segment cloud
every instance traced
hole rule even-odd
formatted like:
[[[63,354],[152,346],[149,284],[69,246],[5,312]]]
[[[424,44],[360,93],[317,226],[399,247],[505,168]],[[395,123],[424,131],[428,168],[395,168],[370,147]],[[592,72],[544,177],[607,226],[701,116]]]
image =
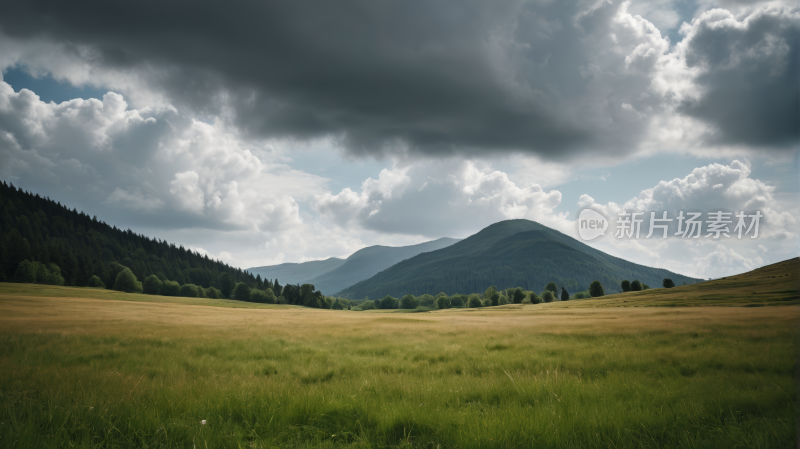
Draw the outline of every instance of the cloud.
[[[797,9],[772,4],[745,11],[741,17],[719,9],[704,12],[684,28],[684,40],[674,46],[647,17],[629,13],[627,2],[599,2],[469,1],[374,3],[347,1],[335,4],[312,0],[296,2],[228,2],[223,10],[211,5],[191,4],[193,20],[185,20],[185,8],[176,3],[137,2],[100,9],[54,2],[11,2],[0,19],[4,43],[0,48],[1,66],[19,65],[36,74],[45,73],[76,83],[108,86],[125,93],[140,107],[175,107],[194,116],[224,121],[248,136],[299,139],[334,138],[348,154],[398,157],[402,154],[444,156],[522,152],[553,160],[601,152],[606,156],[621,156],[644,150],[664,150],[678,146],[697,150],[754,145],[783,148],[797,141],[797,57]],[[653,14],[660,26],[676,26],[675,5],[658,3],[635,11]]]
[[[117,203],[124,207],[137,211],[151,213],[162,209],[165,203],[161,200],[150,195],[144,195],[136,189],[132,191],[128,191],[121,189],[118,186],[111,194],[106,201],[109,203]]]
[[[355,226],[379,232],[437,237],[448,236],[465,236],[499,220],[515,218],[527,218],[565,228],[564,216],[552,213],[561,200],[561,193],[556,190],[546,191],[539,185],[531,183],[521,186],[510,180],[506,173],[491,169],[487,164],[454,160],[428,161],[382,170],[377,180],[370,178],[363,182],[360,193],[346,188],[337,194],[327,193],[316,197],[314,208],[320,215],[343,226]]]
[[[653,187],[642,191],[636,196],[622,203],[599,204],[588,194],[581,195],[578,207],[593,205],[612,219],[612,231],[616,230],[615,217],[619,211],[644,212],[639,239],[617,239],[611,236],[595,245],[600,249],[638,263],[666,268],[692,276],[715,277],[743,271],[796,256],[800,251],[800,225],[796,218],[799,212],[796,202],[779,199],[775,192],[775,187],[751,177],[750,161],[733,161],[727,165],[717,163],[696,168],[685,177],[660,182]],[[677,221],[670,222],[667,240],[659,238],[663,231],[657,229],[650,239],[645,238],[649,233],[650,212],[655,212],[658,219],[663,211],[667,211],[667,217],[675,219],[679,211],[702,212],[703,230],[700,239],[685,239],[675,236]],[[740,239],[733,232],[737,219],[733,216],[741,210],[751,214],[757,211],[764,214],[759,223],[759,237],[751,240],[753,233]],[[708,239],[708,213],[719,210],[731,212],[730,238]]]
[[[701,119],[714,127],[709,140],[723,144],[747,145],[784,148],[796,145],[800,134],[800,86],[797,81],[800,77],[800,62],[796,56],[800,50],[800,9],[770,4],[739,17],[727,10],[715,9],[703,13],[689,24],[684,24],[681,31],[686,37],[677,47],[673,57],[679,59],[687,71],[694,73],[693,82],[700,95],[684,97],[677,112]]]
[[[27,88],[15,93],[7,83],[0,83],[0,176],[19,185],[34,185],[84,209],[93,209],[96,204],[105,204],[126,227],[136,223],[151,225],[156,222],[165,227],[201,226],[215,229],[273,231],[297,224],[300,220],[296,198],[307,198],[322,191],[326,180],[288,167],[267,151],[268,143],[245,141],[233,130],[200,122],[178,114],[174,109],[131,109],[121,95],[111,92],[105,95],[102,101],[77,99],[60,103],[44,103]],[[150,214],[149,219],[140,215],[141,211]],[[254,152],[260,152],[263,162]]]

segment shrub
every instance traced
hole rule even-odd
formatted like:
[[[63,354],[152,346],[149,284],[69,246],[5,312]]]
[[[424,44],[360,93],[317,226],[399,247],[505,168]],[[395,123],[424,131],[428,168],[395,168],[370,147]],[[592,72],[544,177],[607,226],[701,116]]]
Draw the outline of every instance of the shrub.
[[[196,285],[197,295],[197,297],[202,298],[206,298],[205,290],[202,286],[198,285]]]
[[[182,285],[179,290],[179,296],[184,297],[198,297],[197,287],[196,285],[187,283]]]
[[[556,283],[552,282],[551,282],[546,285],[545,290],[550,291],[555,294],[557,292],[557,288]]]
[[[604,296],[604,289],[602,285],[599,281],[595,280],[590,285],[589,294],[590,292],[591,297],[599,297]]]
[[[440,309],[444,309],[451,308],[451,303],[449,297],[445,296],[441,296],[437,297],[437,308]]]
[[[590,298],[591,296],[589,293],[589,291],[584,291],[582,292],[577,292],[574,296],[575,299],[583,299]]]
[[[450,302],[453,308],[454,307],[459,308],[463,306],[465,301],[464,300],[464,295],[455,294],[450,297]]]
[[[362,310],[367,310],[376,309],[376,306],[373,300],[366,300],[365,301],[361,303],[358,307]]]
[[[545,290],[542,294],[541,296],[544,301],[544,302],[548,303],[552,302],[556,298],[555,297],[554,293],[550,290]]]
[[[542,300],[538,295],[533,292],[530,292],[529,296],[529,300],[531,304],[538,304],[542,302]]]
[[[642,288],[643,290],[647,290],[651,288],[646,284],[642,284]]]
[[[241,301],[248,301],[250,298],[250,288],[244,283],[239,283],[235,285],[230,298]]]
[[[634,280],[631,284],[631,291],[641,291],[642,289],[642,285],[639,280]]]
[[[505,295],[501,295],[499,301],[499,305],[504,305],[509,304],[509,301],[507,296]]]
[[[179,282],[166,280],[162,282],[161,291],[161,295],[166,296],[178,296],[180,291],[180,285],[177,283]]]
[[[22,283],[36,283],[36,271],[35,267],[32,263],[27,260],[23,260],[18,266],[17,270],[15,274],[15,281]]]
[[[500,294],[496,291],[494,291],[493,293],[492,291],[490,298],[489,297],[490,304],[491,306],[495,306],[499,305]]]
[[[143,283],[143,293],[153,295],[158,295],[162,285],[162,281],[155,275],[149,275]]]
[[[674,282],[670,279],[669,278],[665,278],[662,283],[662,286],[665,288],[672,288],[675,286]]]
[[[107,287],[105,285],[99,277],[95,275],[93,275],[87,282],[87,286],[90,287],[99,287],[103,288]]]
[[[275,295],[274,291],[270,288],[268,288],[264,291],[267,298],[267,303],[272,304],[276,304],[278,303],[278,299]]]
[[[627,292],[630,291],[631,287],[631,283],[627,280],[623,280],[621,283],[621,288],[623,292]]]
[[[214,299],[220,299],[221,297],[221,292],[217,289],[213,287],[210,287],[206,289],[205,290],[206,297]]]
[[[128,267],[120,271],[116,278],[113,286],[113,290],[121,291],[129,293],[142,293],[143,289],[141,283],[136,278],[136,277]]]

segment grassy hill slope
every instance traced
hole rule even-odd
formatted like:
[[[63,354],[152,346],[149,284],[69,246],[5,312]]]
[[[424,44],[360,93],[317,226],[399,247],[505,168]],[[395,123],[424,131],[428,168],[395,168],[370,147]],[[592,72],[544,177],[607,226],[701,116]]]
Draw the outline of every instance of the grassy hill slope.
[[[575,300],[548,304],[549,307],[633,307],[656,306],[668,307],[716,305],[725,306],[759,306],[800,304],[800,258],[795,258],[769,265],[744,273],[693,285],[679,286],[669,289],[653,289],[645,291],[619,293],[596,299]]]
[[[410,293],[416,295],[427,293],[433,294],[443,291],[447,294],[481,292],[493,284],[499,288],[517,287],[540,292],[549,281],[565,287],[570,293],[586,290],[592,281],[599,280],[608,293],[618,292],[621,279],[638,280],[653,287],[659,286],[664,278],[671,278],[676,284],[695,283],[699,280],[665,270],[643,266],[604,253],[550,228],[529,220],[508,220],[491,225],[472,236],[446,248],[407,259],[377,274],[342,291],[341,296],[352,298],[379,298],[389,294],[397,297]]]

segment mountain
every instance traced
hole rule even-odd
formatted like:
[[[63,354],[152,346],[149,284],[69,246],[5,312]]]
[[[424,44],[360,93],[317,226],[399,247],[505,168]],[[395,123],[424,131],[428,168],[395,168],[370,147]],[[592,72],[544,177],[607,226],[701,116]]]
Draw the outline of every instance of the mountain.
[[[559,287],[563,286],[571,293],[587,290],[592,281],[599,280],[607,293],[619,292],[621,280],[638,280],[653,287],[660,287],[663,278],[671,278],[677,285],[695,283],[699,280],[665,270],[643,266],[604,253],[560,232],[529,220],[508,220],[491,225],[477,233],[446,248],[409,258],[369,278],[343,290],[339,295],[348,298],[380,298],[386,295],[400,297],[406,294],[467,293],[480,293],[492,285],[500,288],[517,287],[538,292],[542,291],[548,282],[555,282]]]
[[[22,260],[57,265],[66,285],[84,286],[93,275],[98,276],[109,289],[113,286],[120,265],[130,268],[140,282],[151,274],[183,284],[191,283],[206,287],[221,288],[220,277],[226,273],[236,282],[244,282],[252,286],[257,286],[256,279],[242,270],[174,244],[117,228],[88,215],[41,196],[18,189],[12,184],[0,181],[0,281],[12,281]]]
[[[398,247],[391,247],[378,245],[364,248],[354,253],[346,259],[342,265],[326,273],[311,279],[307,282],[313,284],[317,290],[329,295],[336,293],[358,282],[369,278],[381,271],[397,263],[422,253],[434,251],[450,246],[460,240],[449,238],[441,238],[436,240],[414,245]]]
[[[246,270],[254,275],[261,275],[262,278],[271,280],[278,279],[281,284],[291,284],[306,283],[306,281],[326,273],[339,267],[347,261],[344,259],[332,257],[328,259],[299,263],[285,263],[277,265],[249,268]]]
[[[346,259],[331,258],[321,261],[315,261],[300,263],[288,263],[277,265],[252,268],[247,269],[251,274],[260,274],[262,278],[271,279],[277,278],[283,284],[307,283],[312,284],[326,295],[332,295],[349,286],[370,277],[387,268],[401,261],[425,252],[435,251],[449,246],[459,241],[459,239],[441,238],[436,240],[414,245],[398,247],[392,247],[378,245],[364,248],[352,254]]]

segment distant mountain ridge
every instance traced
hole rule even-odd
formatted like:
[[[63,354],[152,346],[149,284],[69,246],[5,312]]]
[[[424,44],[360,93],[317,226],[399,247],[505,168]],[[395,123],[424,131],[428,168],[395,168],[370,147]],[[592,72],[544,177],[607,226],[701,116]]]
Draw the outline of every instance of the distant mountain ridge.
[[[560,232],[530,220],[508,220],[491,225],[477,233],[446,248],[409,258],[383,271],[340,292],[340,296],[356,299],[367,297],[378,298],[388,295],[399,297],[406,294],[435,294],[443,290],[446,294],[482,292],[492,284],[499,288],[519,287],[540,293],[548,282],[556,282],[559,287],[563,286],[571,293],[587,290],[592,280],[600,280],[607,293],[619,292],[621,280],[638,280],[653,287],[660,287],[663,278],[671,278],[677,285],[694,283],[700,280],[661,269],[643,266],[604,253]]]
[[[248,268],[245,270],[255,275],[260,275],[263,279],[278,280],[282,285],[291,284],[304,283],[308,280],[335,269],[345,263],[345,259],[332,257],[327,259],[297,263],[285,263],[277,265]]]
[[[439,239],[410,246],[393,247],[378,245],[367,247],[355,252],[346,259],[332,258],[320,261],[313,261],[301,263],[287,263],[278,265],[249,268],[245,270],[254,274],[259,274],[264,278],[273,280],[277,278],[281,284],[312,284],[326,295],[333,295],[346,288],[360,281],[367,279],[399,262],[422,253],[439,250],[460,241],[452,238],[441,238]]]

